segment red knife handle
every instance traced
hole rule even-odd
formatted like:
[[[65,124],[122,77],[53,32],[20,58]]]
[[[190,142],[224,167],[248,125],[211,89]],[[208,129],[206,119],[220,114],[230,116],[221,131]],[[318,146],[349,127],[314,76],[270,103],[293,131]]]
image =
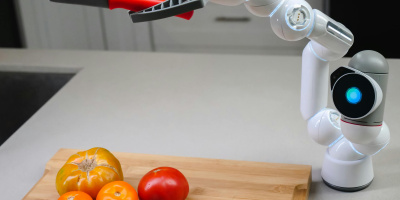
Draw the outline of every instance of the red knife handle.
[[[158,4],[164,2],[164,0],[108,0],[109,4],[109,8],[112,9],[118,8],[122,8],[136,12],[143,10]],[[193,15],[194,11],[191,11],[177,15],[175,16],[188,20],[190,20]]]
[[[108,8],[112,10],[112,9],[121,8],[136,12],[143,10],[158,4],[162,2],[164,2],[164,0],[49,0],[53,2],[72,4],[84,5],[97,7]],[[188,20],[193,16],[194,11],[190,11],[185,13],[177,15],[175,16]]]

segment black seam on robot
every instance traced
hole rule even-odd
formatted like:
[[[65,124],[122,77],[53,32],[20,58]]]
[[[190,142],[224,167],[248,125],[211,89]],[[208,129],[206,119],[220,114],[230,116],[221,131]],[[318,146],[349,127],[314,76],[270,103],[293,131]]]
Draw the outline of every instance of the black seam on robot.
[[[333,87],[338,79],[344,75],[350,73],[354,73],[355,71],[348,69],[344,67],[340,67],[337,69],[332,73],[330,79],[331,77],[331,90],[333,90]]]

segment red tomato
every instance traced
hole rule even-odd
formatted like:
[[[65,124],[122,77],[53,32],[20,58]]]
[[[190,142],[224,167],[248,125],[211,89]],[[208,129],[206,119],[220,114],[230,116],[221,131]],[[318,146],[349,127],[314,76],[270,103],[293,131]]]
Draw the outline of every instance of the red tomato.
[[[189,185],[185,177],[181,172],[176,169],[169,167],[161,167],[154,169],[147,173],[140,181],[138,187],[139,200],[185,200],[189,192]]]

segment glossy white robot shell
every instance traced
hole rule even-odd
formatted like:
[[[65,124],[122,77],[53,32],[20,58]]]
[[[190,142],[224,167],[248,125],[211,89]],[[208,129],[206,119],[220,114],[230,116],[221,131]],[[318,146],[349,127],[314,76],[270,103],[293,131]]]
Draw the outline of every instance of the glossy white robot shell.
[[[373,141],[378,136],[381,131],[382,126],[366,126],[354,124],[341,120],[340,122],[340,126],[343,134],[346,138],[347,139],[353,143],[360,144],[367,144]]]
[[[390,131],[386,123],[383,123],[382,126],[381,131],[377,137],[371,142],[367,144],[360,145],[360,144],[353,143],[354,148],[359,152],[365,155],[373,155],[377,153],[381,150],[386,147],[390,140]]]
[[[308,131],[309,135],[313,140],[319,144],[326,146],[330,145],[332,143],[338,138],[341,136],[340,126],[339,122],[340,118],[340,114],[336,111],[332,109],[324,109],[318,113],[314,116],[308,120]]]
[[[284,1],[282,5],[276,10],[276,12],[271,15],[271,25],[274,32],[277,35],[281,38],[288,41],[296,41],[305,38],[313,27],[314,17],[314,13],[311,6],[307,2],[303,0],[287,0],[289,1]]]

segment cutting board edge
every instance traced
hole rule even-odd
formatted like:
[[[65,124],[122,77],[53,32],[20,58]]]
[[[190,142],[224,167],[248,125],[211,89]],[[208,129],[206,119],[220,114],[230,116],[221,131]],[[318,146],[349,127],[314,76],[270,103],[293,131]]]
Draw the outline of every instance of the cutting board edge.
[[[156,154],[137,153],[125,152],[116,152],[112,151],[111,153],[116,154],[131,154],[147,156],[164,156],[174,158],[196,159],[205,160],[220,160],[234,162],[245,162],[262,164],[279,165],[287,165],[300,167],[304,167],[306,169],[304,170],[309,170],[311,175],[312,166],[310,165],[303,164],[283,163],[276,163],[270,162],[256,161],[242,160],[222,159],[216,158],[196,157],[178,156],[174,155]],[[52,160],[56,160],[58,154],[62,152],[63,151],[71,151],[71,152],[70,156],[77,152],[82,151],[86,151],[81,149],[60,148],[52,157],[46,164],[46,169],[51,168],[51,166],[49,166],[49,161]]]

